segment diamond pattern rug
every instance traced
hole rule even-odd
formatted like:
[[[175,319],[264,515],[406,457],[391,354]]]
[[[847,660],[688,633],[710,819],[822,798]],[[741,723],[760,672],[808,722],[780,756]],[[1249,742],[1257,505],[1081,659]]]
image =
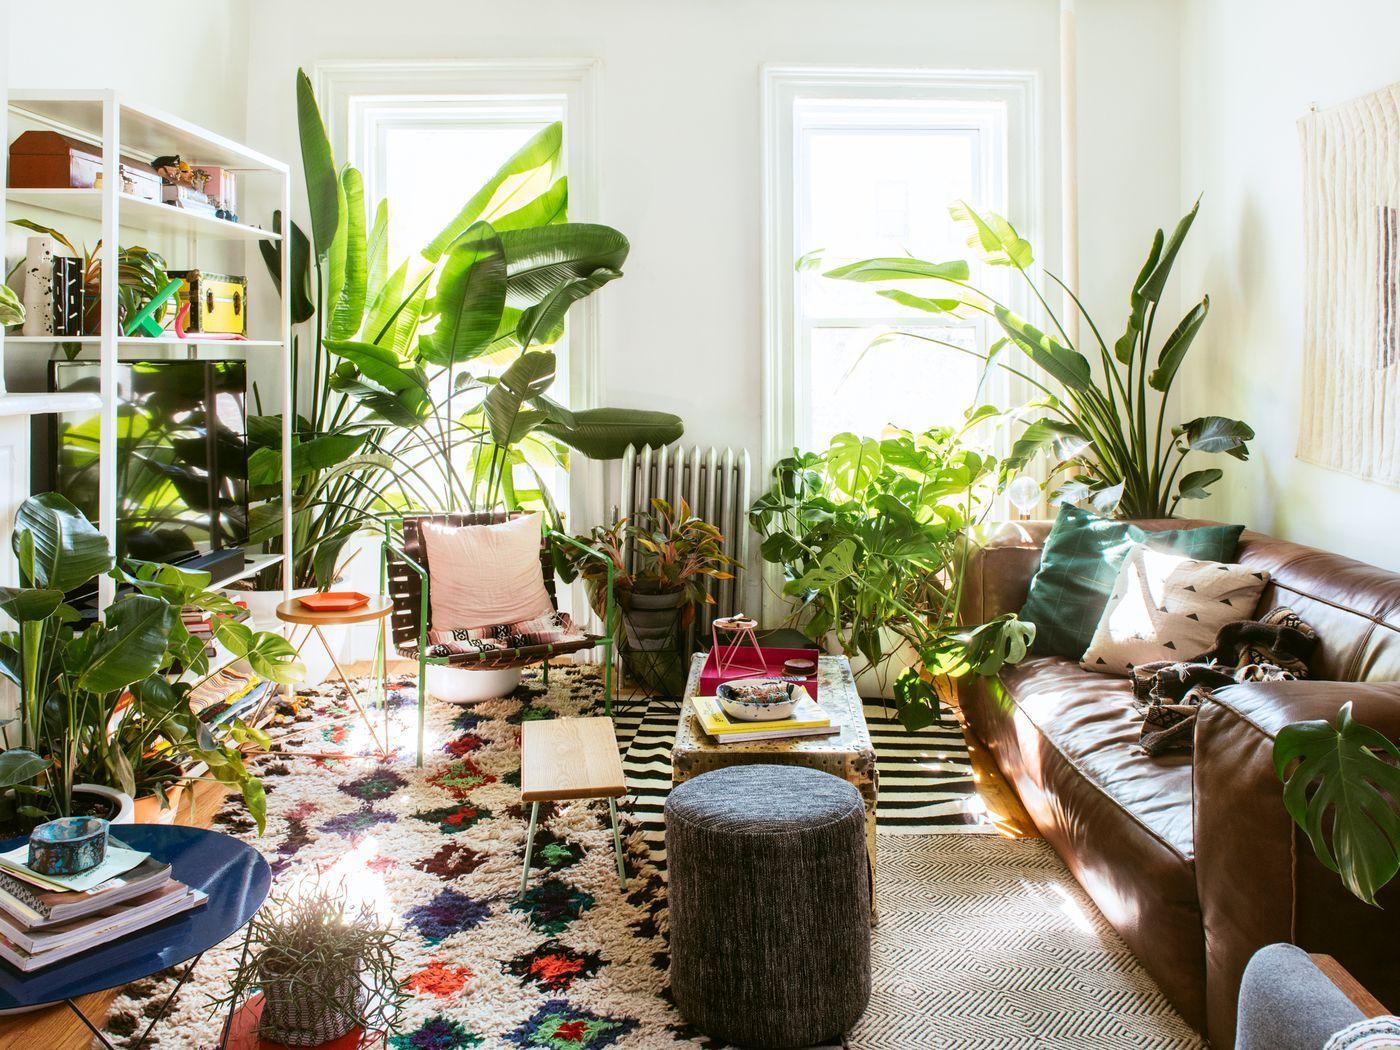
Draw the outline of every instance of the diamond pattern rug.
[[[411,993],[392,1050],[459,1050],[472,1047],[583,1050],[714,1046],[685,1025],[668,999],[664,881],[646,843],[647,813],[627,814],[628,893],[617,890],[605,805],[580,801],[544,807],[530,891],[517,900],[526,824],[519,800],[519,725],[527,719],[594,713],[602,702],[595,668],[552,668],[548,690],[531,670],[513,696],[467,708],[430,704],[425,768],[413,765],[416,700],[411,679],[391,690],[391,741],[400,748],[387,764],[370,757],[373,742],[350,708],[329,688],[311,697],[309,710],[283,733],[284,752],[260,760],[270,803],[267,833],[260,839],[237,804],[226,805],[215,826],[259,846],[274,869],[276,892],[309,877],[332,878],[397,920],[402,931],[403,973]],[[853,1048],[1194,1047],[1198,1044],[1044,842],[1018,843],[980,834],[890,835],[882,825],[880,872],[881,922],[875,934],[875,995],[847,1045]],[[222,1020],[208,1010],[209,993],[221,994],[242,941],[237,938],[208,953],[155,1035],[162,1049],[215,1046]],[[106,1029],[122,1046],[174,984],[171,973],[129,986],[114,1004]],[[349,760],[304,757],[321,749],[346,751]],[[643,790],[653,803],[665,793]]]

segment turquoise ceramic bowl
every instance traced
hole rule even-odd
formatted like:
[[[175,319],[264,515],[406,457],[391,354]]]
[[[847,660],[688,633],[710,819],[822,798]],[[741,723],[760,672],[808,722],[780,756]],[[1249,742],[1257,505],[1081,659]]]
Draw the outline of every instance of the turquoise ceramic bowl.
[[[108,821],[94,817],[79,816],[59,818],[37,826],[29,836],[28,867],[41,874],[56,876],[76,875],[95,867],[104,861],[107,849],[108,833]]]

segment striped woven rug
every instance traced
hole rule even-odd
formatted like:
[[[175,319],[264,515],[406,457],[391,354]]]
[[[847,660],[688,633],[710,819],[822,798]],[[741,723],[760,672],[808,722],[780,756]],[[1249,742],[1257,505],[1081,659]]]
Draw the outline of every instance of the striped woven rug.
[[[984,834],[992,832],[974,788],[967,748],[959,724],[950,718],[913,734],[897,723],[893,708],[866,702],[865,715],[876,750],[880,782],[877,827],[881,834],[913,835],[959,833]],[[674,702],[654,701],[621,707],[615,717],[616,732],[623,751],[630,798],[624,806],[640,826],[657,864],[664,864],[664,805],[671,786],[671,753],[679,717]]]

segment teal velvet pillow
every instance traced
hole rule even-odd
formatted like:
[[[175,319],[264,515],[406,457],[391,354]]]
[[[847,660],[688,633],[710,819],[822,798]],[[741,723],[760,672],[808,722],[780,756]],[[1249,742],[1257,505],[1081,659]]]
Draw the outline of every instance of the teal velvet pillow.
[[[1018,616],[1036,625],[1037,633],[1031,651],[1038,655],[1057,655],[1079,660],[1087,648],[1108,600],[1120,567],[1132,543],[1149,541],[1152,547],[1200,560],[1233,563],[1243,525],[1217,525],[1152,533],[1127,522],[1103,518],[1065,503],[1061,509],[1044,546],[1040,566],[1030,585],[1028,597]]]

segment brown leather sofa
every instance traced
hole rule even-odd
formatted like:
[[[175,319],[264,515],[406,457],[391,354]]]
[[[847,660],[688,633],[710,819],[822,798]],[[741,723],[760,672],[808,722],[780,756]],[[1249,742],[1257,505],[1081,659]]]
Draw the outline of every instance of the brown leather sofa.
[[[1299,719],[1333,719],[1343,702],[1352,701],[1357,719],[1400,738],[1400,575],[1326,552],[1245,531],[1237,558],[1272,574],[1261,607],[1288,606],[1321,635],[1311,681],[1228,686],[1199,714],[1194,753],[1152,759],[1135,748],[1140,731],[1127,679],[1087,672],[1068,659],[1032,656],[995,679],[966,679],[960,695],[965,717],[1017,789],[1030,816],[1179,1011],[1218,1047],[1233,1047],[1237,994],[1245,964],[1260,946],[1284,940],[1337,958],[1393,1010],[1400,1007],[1400,883],[1390,886],[1378,897],[1385,910],[1371,908],[1348,894],[1335,874],[1324,868],[1286,814],[1270,755],[1277,730]],[[976,623],[1023,606],[1050,522],[1020,522],[973,556],[966,581],[963,622]],[[1202,522],[1139,522],[1146,529],[1181,528]]]

